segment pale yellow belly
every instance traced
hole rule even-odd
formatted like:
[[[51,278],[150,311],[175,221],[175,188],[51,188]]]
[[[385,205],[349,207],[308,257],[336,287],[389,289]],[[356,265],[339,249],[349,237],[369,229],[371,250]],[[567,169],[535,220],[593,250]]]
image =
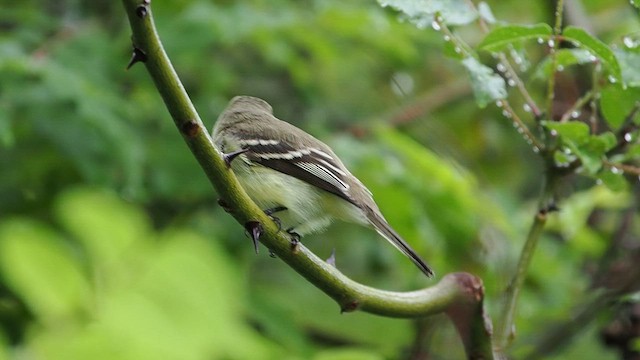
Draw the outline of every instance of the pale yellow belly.
[[[354,205],[335,195],[318,188],[298,179],[259,165],[250,166],[242,160],[233,163],[233,169],[236,174],[241,185],[256,204],[264,210],[282,206],[288,209],[274,214],[280,221],[283,229],[293,228],[294,231],[301,235],[323,230],[335,219],[350,222],[366,224],[366,220],[360,211]]]

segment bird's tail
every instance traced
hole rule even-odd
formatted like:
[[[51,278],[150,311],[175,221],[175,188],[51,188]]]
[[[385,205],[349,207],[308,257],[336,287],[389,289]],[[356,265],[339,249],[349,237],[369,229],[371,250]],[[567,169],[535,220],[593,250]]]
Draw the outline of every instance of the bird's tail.
[[[377,232],[387,240],[395,247],[405,255],[410,258],[413,263],[424,273],[429,277],[433,277],[435,273],[416,253],[391,227],[380,213],[372,209],[368,209],[367,218],[374,227]]]

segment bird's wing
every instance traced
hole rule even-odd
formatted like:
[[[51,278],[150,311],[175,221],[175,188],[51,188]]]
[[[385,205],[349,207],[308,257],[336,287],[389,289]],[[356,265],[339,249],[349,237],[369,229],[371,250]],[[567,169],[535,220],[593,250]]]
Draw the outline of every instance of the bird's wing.
[[[285,140],[264,139],[256,138],[238,140],[240,147],[248,150],[245,154],[251,161],[296,178],[316,187],[334,194],[350,202],[356,204],[350,195],[350,185],[347,179],[349,173],[331,152],[308,146],[296,147]]]

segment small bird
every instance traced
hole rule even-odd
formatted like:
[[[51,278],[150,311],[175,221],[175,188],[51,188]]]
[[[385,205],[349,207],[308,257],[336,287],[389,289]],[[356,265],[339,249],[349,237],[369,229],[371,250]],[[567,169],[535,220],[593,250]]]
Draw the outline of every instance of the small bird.
[[[371,227],[409,258],[424,273],[430,277],[435,274],[432,270],[386,221],[373,199],[371,192],[354,176],[349,172],[342,162],[328,146],[308,133],[274,116],[272,107],[265,100],[249,96],[235,96],[218,118],[213,130],[213,141],[228,161],[238,180],[251,199],[269,215],[278,213],[277,221],[296,237],[325,229],[335,219]]]

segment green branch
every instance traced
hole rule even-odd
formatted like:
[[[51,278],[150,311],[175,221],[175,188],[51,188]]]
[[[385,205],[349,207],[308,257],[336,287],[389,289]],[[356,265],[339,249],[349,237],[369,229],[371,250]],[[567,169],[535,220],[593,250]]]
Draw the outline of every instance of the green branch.
[[[260,241],[297,272],[336,301],[344,312],[358,310],[389,317],[420,317],[444,312],[453,320],[463,341],[469,358],[493,359],[490,326],[485,316],[483,306],[483,285],[479,278],[467,273],[455,273],[444,276],[438,284],[428,288],[411,292],[390,292],[368,287],[353,281],[300,245],[297,251],[292,251],[289,238],[278,231],[277,227],[247,195],[223,160],[219,151],[215,148],[207,131],[186,93],[161,44],[154,25],[149,0],[123,0],[133,34],[134,55],[131,65],[138,61],[144,63],[176,125],[193,154],[218,193],[233,210],[232,214],[241,225],[255,220],[264,225]]]
[[[515,335],[515,314],[519,294],[527,274],[529,266],[537,244],[547,219],[547,212],[541,209],[535,216],[524,246],[518,263],[516,272],[507,289],[505,295],[505,301],[498,331],[497,338],[497,345],[499,349],[506,349]]]
[[[547,85],[547,115],[550,119],[553,115],[553,105],[555,94],[555,80],[558,62],[557,51],[559,48],[560,36],[562,32],[562,21],[564,5],[563,6],[564,0],[558,0],[556,5],[555,18],[554,32],[551,38],[552,43],[550,47],[550,54],[552,63],[551,67],[552,71]]]

